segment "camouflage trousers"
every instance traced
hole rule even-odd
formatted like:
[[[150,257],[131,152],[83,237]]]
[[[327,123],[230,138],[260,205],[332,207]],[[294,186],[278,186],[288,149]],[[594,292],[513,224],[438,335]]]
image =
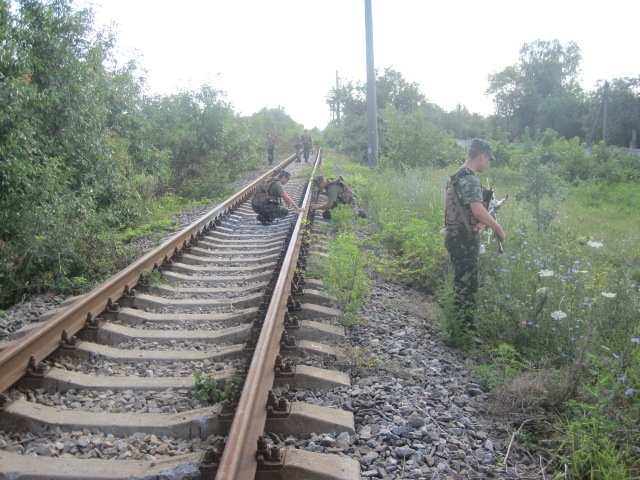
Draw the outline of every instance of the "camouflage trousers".
[[[476,305],[476,294],[478,290],[479,276],[479,239],[468,234],[466,230],[447,230],[445,237],[445,245],[450,256],[454,272],[454,283],[455,307],[468,328],[474,329],[474,312]]]
[[[253,210],[261,216],[265,222],[271,222],[277,218],[283,218],[287,216],[289,212],[287,208],[278,203],[270,203],[257,207],[253,206]]]

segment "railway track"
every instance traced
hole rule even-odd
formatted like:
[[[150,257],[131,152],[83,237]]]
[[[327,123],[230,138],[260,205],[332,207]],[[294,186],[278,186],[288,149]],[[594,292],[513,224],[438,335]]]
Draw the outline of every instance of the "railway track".
[[[348,375],[324,368],[327,359],[339,357],[344,331],[334,320],[339,314],[319,284],[305,278],[306,259],[315,246],[311,238],[315,219],[304,214],[289,217],[267,226],[258,224],[249,202],[260,178],[124,270],[0,350],[1,413],[0,418],[0,478],[69,479],[173,478],[230,479],[360,479],[359,462],[339,455],[314,453],[294,448],[286,439],[355,433],[352,413],[295,401],[296,388],[320,390],[350,385]],[[309,179],[296,174],[292,163],[293,177],[285,187],[290,197],[304,207],[310,203]],[[235,392],[226,401],[206,404],[203,395],[217,393],[236,384]],[[294,160],[290,158],[266,174],[270,175]],[[201,383],[196,387],[194,372],[199,372]]]

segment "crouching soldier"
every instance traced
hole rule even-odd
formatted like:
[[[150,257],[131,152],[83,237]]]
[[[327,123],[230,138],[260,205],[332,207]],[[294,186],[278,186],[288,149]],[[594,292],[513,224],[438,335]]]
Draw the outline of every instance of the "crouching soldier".
[[[326,195],[327,199],[326,203],[322,204],[317,203],[310,207],[314,210],[321,210],[323,218],[327,219],[331,218],[330,210],[341,204],[355,205],[355,196],[351,189],[341,177],[335,180],[329,179],[324,179],[323,175],[318,175],[313,180],[313,185],[316,190],[316,203],[318,200],[318,196],[322,194]],[[357,216],[367,216],[358,211]]]
[[[288,209],[282,205],[282,201],[297,212],[305,211],[298,207],[291,199],[284,190],[284,186],[290,178],[290,173],[285,170],[281,170],[278,175],[261,183],[257,188],[252,199],[252,208],[258,215],[256,219],[264,225],[270,224],[274,219],[287,217]]]

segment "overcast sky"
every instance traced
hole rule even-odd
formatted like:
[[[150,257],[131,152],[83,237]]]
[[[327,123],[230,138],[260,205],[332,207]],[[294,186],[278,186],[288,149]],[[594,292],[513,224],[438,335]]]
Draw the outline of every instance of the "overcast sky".
[[[227,93],[227,99],[241,115],[249,115],[261,109],[282,107],[294,120],[308,128],[324,128],[331,117],[325,99],[336,80],[336,71],[342,80],[366,81],[366,58],[364,0],[94,0],[78,0],[77,5],[93,4],[97,26],[114,23],[117,34],[119,59],[137,59],[146,71],[151,93],[174,93],[183,88],[197,88],[206,82]],[[471,111],[486,115],[492,112],[491,100],[485,96],[489,75],[517,63],[522,45],[537,40],[558,40],[565,46],[572,40],[581,48],[582,88],[592,91],[597,81],[623,77],[637,77],[640,73],[635,51],[640,3],[636,0],[612,0],[598,4],[569,0],[538,0],[534,2],[445,0],[372,0],[375,68],[382,72],[387,66],[399,71],[408,82],[416,82],[428,100],[447,110],[454,110],[459,102]]]

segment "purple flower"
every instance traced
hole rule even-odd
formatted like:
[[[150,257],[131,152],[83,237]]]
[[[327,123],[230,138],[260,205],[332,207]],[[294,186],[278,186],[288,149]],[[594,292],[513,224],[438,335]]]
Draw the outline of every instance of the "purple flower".
[[[618,377],[617,380],[621,382],[627,381],[626,380],[626,376],[620,376],[622,377]]]
[[[638,344],[640,342],[640,338],[636,337],[633,337],[631,340],[632,343],[634,344]]]
[[[631,396],[636,391],[632,388],[628,388],[624,393],[626,396]]]

